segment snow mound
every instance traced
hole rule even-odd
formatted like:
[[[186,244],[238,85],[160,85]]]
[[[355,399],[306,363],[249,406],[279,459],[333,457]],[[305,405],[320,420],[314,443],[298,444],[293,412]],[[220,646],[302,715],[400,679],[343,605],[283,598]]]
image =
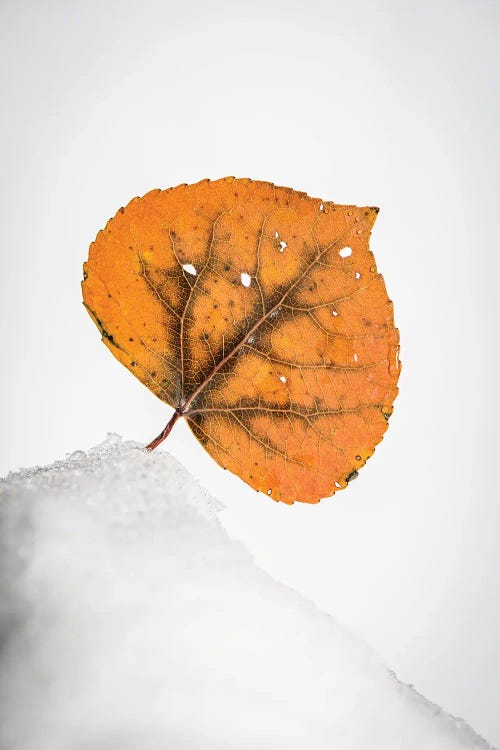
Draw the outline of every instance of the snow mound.
[[[231,541],[216,520],[217,505],[175,459],[166,453],[147,454],[140,446],[113,436],[87,454],[79,451],[48,467],[25,470],[8,476],[0,485],[1,556],[0,747],[4,750],[265,750],[272,748],[328,750],[440,750],[490,747],[462,721],[455,719],[394,678],[369,651],[298,594],[277,583],[257,567],[241,546]]]

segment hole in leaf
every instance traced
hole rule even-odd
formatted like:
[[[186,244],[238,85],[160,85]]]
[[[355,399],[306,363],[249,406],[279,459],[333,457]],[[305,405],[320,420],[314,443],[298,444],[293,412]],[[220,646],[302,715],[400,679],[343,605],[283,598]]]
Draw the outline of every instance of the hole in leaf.
[[[287,243],[285,241],[281,240],[280,243],[280,252],[283,252],[286,247],[287,247]]]
[[[354,361],[357,362],[358,362],[358,357],[357,353],[354,353]]]
[[[341,488],[342,485],[340,483],[336,482],[335,483],[335,487],[340,488]]]
[[[352,249],[349,247],[343,247],[339,252],[340,257],[344,258],[349,257],[352,253]]]
[[[355,273],[355,278],[359,280],[361,277],[360,273],[358,272]]]
[[[278,238],[279,236],[279,235],[278,231],[275,231],[275,238]]]
[[[324,207],[323,203],[320,203],[319,209],[320,211],[324,211]]]
[[[286,383],[287,381],[286,377],[284,376],[280,376],[280,378],[279,378],[281,382]]]
[[[268,489],[267,492],[268,495],[271,495],[272,493],[272,489]]]
[[[338,312],[334,309],[332,310],[332,314],[335,318],[336,317],[338,316]]]
[[[245,272],[241,273],[241,282],[243,286],[248,288],[250,286],[251,282],[251,278],[249,274]]]
[[[191,264],[183,264],[182,269],[183,267],[183,270],[192,275],[196,275],[197,273],[196,268]]]

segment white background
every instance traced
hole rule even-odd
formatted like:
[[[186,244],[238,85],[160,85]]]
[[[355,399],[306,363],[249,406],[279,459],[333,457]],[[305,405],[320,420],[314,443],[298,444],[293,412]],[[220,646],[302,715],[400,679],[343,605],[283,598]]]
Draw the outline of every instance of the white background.
[[[401,390],[387,436],[356,482],[345,492],[316,506],[282,506],[258,495],[213,463],[183,424],[177,425],[167,445],[228,506],[221,519],[233,537],[242,539],[264,569],[305,594],[373,647],[399,676],[451,712],[462,716],[490,741],[500,745],[500,573],[498,461],[497,332],[498,258],[498,64],[494,53],[499,31],[500,7],[496,2],[260,2],[37,2],[3,1],[0,14],[2,44],[1,205],[2,435],[1,472],[54,459],[102,440],[109,429],[143,442],[153,438],[171,412],[111,357],[82,306],[79,284],[89,242],[121,205],[153,188],[230,174],[270,180],[336,202],[381,206],[371,243],[394,304],[402,341]]]

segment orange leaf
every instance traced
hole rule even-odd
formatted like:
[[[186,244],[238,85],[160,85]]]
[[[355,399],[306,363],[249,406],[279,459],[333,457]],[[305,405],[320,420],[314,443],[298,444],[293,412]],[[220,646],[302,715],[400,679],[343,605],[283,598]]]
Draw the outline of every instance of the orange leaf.
[[[230,469],[253,487],[282,502],[315,502],[346,486],[370,456],[385,431],[397,392],[399,335],[393,320],[393,308],[367,242],[378,210],[326,203],[290,189],[247,179],[228,178],[151,192],[122,208],[92,243],[84,270],[83,301],[110,351],[150,390],[176,410],[167,428],[149,447],[155,447],[167,435],[177,418],[184,415],[197,438],[222,467]]]

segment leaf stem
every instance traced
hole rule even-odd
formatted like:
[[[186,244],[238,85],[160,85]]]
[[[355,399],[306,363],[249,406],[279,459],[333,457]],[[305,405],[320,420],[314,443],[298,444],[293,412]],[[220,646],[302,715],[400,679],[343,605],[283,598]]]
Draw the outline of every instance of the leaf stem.
[[[176,409],[173,414],[171,418],[161,433],[145,447],[145,450],[152,451],[156,448],[167,438],[176,422],[182,414],[182,412]]]

